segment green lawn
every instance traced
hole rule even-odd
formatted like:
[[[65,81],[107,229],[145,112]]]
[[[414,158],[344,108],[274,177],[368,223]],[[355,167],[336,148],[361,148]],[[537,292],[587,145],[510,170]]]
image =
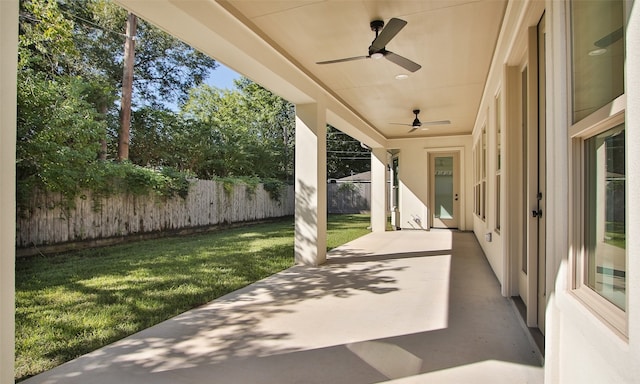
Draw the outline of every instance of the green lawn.
[[[212,300],[293,265],[293,219],[198,235],[151,240],[48,257],[35,257],[16,260],[16,379],[20,380],[39,373]],[[330,215],[328,222],[328,248],[332,248],[368,233],[369,215]]]
[[[621,248],[626,249],[626,239],[625,222],[606,222],[604,238],[604,242],[617,247]]]

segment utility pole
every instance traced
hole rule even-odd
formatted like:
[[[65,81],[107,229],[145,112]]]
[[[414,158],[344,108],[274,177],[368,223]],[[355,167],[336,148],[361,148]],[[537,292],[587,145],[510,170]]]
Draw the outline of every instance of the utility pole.
[[[98,153],[98,159],[102,161],[106,161],[108,149],[107,144],[107,139],[106,137],[107,133],[105,132],[103,136],[100,140],[100,149]],[[104,116],[106,116],[108,109],[107,103],[101,100],[98,109],[100,115],[104,120]]]
[[[132,90],[134,69],[135,51],[135,38],[137,22],[137,17],[132,13],[128,13],[126,25],[126,38],[124,48],[124,64],[122,87],[121,112],[121,118],[118,147],[118,155],[117,160],[120,162],[128,160],[129,156],[130,127],[131,117]]]

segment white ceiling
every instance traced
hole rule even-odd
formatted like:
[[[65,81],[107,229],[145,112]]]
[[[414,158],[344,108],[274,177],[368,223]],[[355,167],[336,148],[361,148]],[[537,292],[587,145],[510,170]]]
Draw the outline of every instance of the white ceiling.
[[[454,135],[471,133],[502,20],[506,4],[505,0],[381,1],[353,0],[303,0],[281,1],[257,0],[218,0],[220,4],[310,76],[315,79],[388,139],[405,137]],[[372,20],[380,19],[387,23],[392,16],[409,22],[387,45],[388,50],[417,62],[423,67],[413,74],[385,59],[375,60],[371,59],[324,65],[319,65],[315,62],[368,54],[368,48],[375,36],[369,25]],[[434,126],[408,134],[410,128],[389,123],[410,123],[414,120],[412,109],[421,109],[420,120],[424,122],[434,120],[452,120],[450,125]],[[396,81],[395,76],[401,73],[410,74],[408,79]]]
[[[326,102],[328,122],[370,146],[384,146],[392,139],[408,137],[461,135],[471,133],[508,0],[150,0],[114,0],[136,14],[294,103]],[[395,75],[406,72],[399,66],[385,59],[370,59],[325,65],[316,62],[368,54],[368,48],[376,34],[370,29],[370,21],[379,19],[386,23],[392,18],[399,18],[409,23],[387,44],[386,49],[420,64],[422,68],[404,80],[396,80]],[[412,123],[414,109],[421,109],[420,121],[451,120],[451,125],[434,126],[408,134],[410,127],[389,123]]]

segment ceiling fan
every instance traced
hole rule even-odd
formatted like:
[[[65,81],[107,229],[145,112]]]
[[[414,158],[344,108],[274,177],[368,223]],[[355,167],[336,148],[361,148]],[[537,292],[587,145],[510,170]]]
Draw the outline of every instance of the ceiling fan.
[[[395,18],[391,18],[385,28],[384,21],[380,20],[371,21],[370,26],[373,32],[375,30],[376,36],[369,47],[367,56],[358,56],[334,60],[317,62],[316,64],[330,64],[371,58],[378,59],[383,57],[411,72],[415,72],[421,68],[420,65],[404,57],[387,50],[385,48],[388,42],[393,39],[396,35],[408,22]]]
[[[424,125],[426,126],[441,125],[447,125],[451,123],[450,120],[431,121],[422,123],[419,119],[418,115],[420,112],[419,108],[412,111],[415,115],[415,118],[411,124],[395,123],[391,123],[389,124],[410,126],[412,127],[410,131],[407,133],[411,133],[420,128]]]

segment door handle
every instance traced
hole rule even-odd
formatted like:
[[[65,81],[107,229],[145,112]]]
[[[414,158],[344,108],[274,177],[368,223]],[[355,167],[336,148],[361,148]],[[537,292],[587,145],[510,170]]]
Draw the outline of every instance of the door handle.
[[[539,210],[533,210],[532,213],[532,217],[537,218],[541,218],[543,213],[541,209],[537,209]]]

